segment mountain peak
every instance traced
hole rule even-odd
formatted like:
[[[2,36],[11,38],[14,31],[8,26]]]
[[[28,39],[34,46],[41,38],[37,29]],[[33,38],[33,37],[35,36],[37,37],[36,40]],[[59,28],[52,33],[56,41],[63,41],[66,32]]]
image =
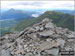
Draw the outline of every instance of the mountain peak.
[[[16,10],[12,8],[11,10],[10,8],[7,12],[6,10],[6,13],[10,13],[16,11]]]
[[[0,38],[0,39],[2,42],[0,44],[1,48],[2,47],[0,51],[1,51],[1,56],[7,56],[5,55],[11,56],[12,53],[12,56],[16,56],[15,55],[19,56],[19,55],[23,56],[25,53],[25,56],[31,56],[29,55],[34,56],[40,56],[38,55],[42,56],[46,56],[44,55],[50,56],[51,53],[51,56],[59,56],[62,54],[58,51],[72,51],[74,54],[75,47],[74,49],[75,45],[75,41],[74,43],[75,37],[75,32],[71,31],[70,30],[59,27],[58,27],[54,24],[47,18],[44,19],[40,22],[36,24],[34,25],[36,26],[29,27],[25,29],[19,33],[17,32],[18,33],[8,34],[6,35]]]
[[[8,11],[13,11],[16,10],[12,8]]]

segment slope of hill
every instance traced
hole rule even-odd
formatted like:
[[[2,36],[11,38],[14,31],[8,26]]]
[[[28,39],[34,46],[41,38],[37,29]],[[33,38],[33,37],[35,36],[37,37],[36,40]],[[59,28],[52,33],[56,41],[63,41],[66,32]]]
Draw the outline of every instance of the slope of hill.
[[[1,18],[2,20],[9,19],[15,19],[22,18],[26,18],[31,17],[31,14],[27,12],[19,10],[11,9],[1,14]]]
[[[31,18],[22,18],[16,19],[6,20],[2,20],[0,21],[1,25],[0,23],[0,29],[1,33],[0,36],[6,34],[6,33],[10,33],[12,28],[21,21],[25,19],[32,19],[34,17],[29,17]]]
[[[26,19],[24,20],[17,25],[16,26],[14,29],[18,31],[22,30],[27,27],[33,25],[34,23],[38,23],[39,22],[43,19],[45,18],[49,18],[52,19],[54,23],[58,26],[70,29],[70,30],[74,30],[74,16],[73,15],[61,13],[53,11],[46,11],[45,13],[40,16],[36,18],[31,19],[33,20],[29,19],[28,20]]]
[[[11,28],[15,31],[16,29],[16,31],[20,31],[24,29],[29,26],[31,26],[36,23],[40,21],[36,18],[31,18],[33,19],[25,19],[18,24],[14,26],[16,27]]]
[[[61,13],[53,11],[48,11],[46,12],[39,17],[40,18],[42,19],[46,17],[49,18],[51,18],[56,25],[59,26],[67,28],[71,30],[74,30],[74,15],[63,13]]]
[[[54,10],[57,12],[61,12],[70,14],[74,15],[74,10]]]
[[[0,23],[0,28],[1,34],[0,35],[3,35],[7,33],[8,32],[10,32],[10,30],[14,25],[18,23],[16,20],[2,20],[4,21],[0,21],[1,25]]]
[[[0,17],[1,15],[0,24],[1,22],[0,28],[1,34],[0,35],[2,35],[8,32],[10,32],[10,30],[14,25],[18,23],[22,20],[29,18],[34,18],[30,15],[32,15],[32,12],[27,12],[19,10],[11,9],[7,11],[2,13],[1,13]]]

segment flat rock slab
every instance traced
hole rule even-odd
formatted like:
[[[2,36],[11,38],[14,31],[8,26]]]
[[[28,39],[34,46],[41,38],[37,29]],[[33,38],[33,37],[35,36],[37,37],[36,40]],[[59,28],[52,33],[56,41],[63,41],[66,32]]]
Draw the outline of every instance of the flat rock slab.
[[[49,28],[54,29],[54,27],[53,23],[49,22],[45,25],[45,28]]]
[[[53,47],[58,47],[59,45],[57,42],[53,41],[47,41],[42,43],[41,43],[39,47],[39,48],[41,51],[52,48]]]
[[[65,42],[66,44],[65,40],[61,39],[63,38],[59,38],[55,40],[59,43],[60,43],[60,45],[63,49]]]
[[[55,32],[51,30],[47,31],[37,33],[42,36],[49,36],[54,34]]]
[[[1,52],[1,56],[11,56],[10,53],[10,51],[8,50],[2,50]]]
[[[26,35],[34,40],[39,41],[41,39],[39,38],[38,37],[35,33],[32,34],[31,34]]]
[[[71,34],[67,34],[69,35],[66,37],[71,38],[75,38],[75,36]]]
[[[47,50],[44,51],[48,54],[51,54],[57,56],[58,56],[59,50],[60,49],[54,48],[53,49]]]

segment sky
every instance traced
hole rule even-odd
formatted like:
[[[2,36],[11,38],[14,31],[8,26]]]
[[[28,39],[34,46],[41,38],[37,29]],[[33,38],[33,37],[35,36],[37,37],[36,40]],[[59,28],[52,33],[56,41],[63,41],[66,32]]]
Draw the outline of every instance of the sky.
[[[24,10],[25,9],[29,10],[30,8],[30,10],[33,9],[46,9],[50,10],[48,9],[53,10],[74,10],[74,1],[1,1],[1,10],[5,10],[13,8],[16,9]]]

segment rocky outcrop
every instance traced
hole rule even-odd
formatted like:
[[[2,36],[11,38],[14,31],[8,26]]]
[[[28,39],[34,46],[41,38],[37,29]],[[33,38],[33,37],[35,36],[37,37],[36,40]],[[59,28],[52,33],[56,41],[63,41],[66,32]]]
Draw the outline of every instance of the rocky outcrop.
[[[51,22],[53,21],[48,19],[48,18],[44,18],[46,19],[42,20],[42,22],[35,24],[31,27],[29,27],[22,31],[18,33],[8,34],[4,35],[6,36],[0,37],[0,55],[3,56],[51,56],[49,55],[54,56],[60,56],[59,53],[60,50],[74,50],[75,52],[75,47],[74,49],[75,45],[75,32],[71,31],[70,30],[59,27],[55,27],[57,26]]]

